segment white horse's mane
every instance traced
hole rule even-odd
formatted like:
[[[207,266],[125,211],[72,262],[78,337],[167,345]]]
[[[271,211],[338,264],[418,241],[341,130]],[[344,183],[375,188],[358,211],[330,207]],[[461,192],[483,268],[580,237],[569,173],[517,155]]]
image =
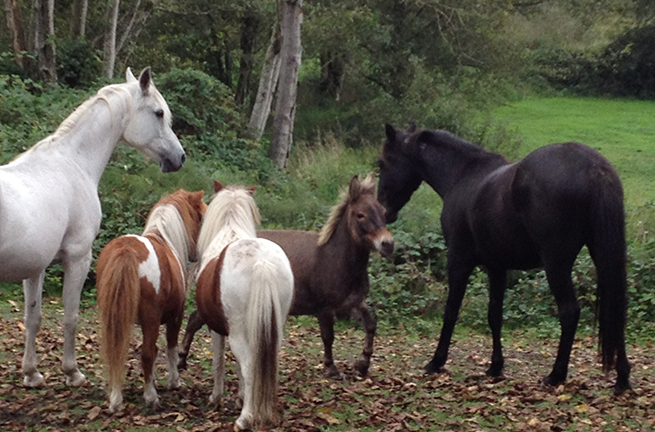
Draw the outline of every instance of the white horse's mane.
[[[218,256],[225,246],[235,240],[242,238],[256,238],[256,227],[260,222],[260,214],[254,199],[247,190],[239,187],[228,186],[219,191],[212,199],[204,216],[198,240],[198,253],[201,257],[200,268],[204,267],[208,260]]]
[[[143,231],[144,235],[151,231],[158,231],[166,242],[170,245],[174,253],[182,265],[186,268],[189,264],[189,240],[187,230],[182,217],[176,207],[171,204],[166,204],[155,207],[152,211],[147,221]]]

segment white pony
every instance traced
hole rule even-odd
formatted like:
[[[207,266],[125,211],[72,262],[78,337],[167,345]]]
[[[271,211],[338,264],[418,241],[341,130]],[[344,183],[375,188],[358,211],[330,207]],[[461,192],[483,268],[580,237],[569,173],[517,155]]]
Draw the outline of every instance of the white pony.
[[[67,376],[66,384],[79,387],[86,377],[79,371],[75,356],[75,340],[81,290],[92,259],[92,243],[98,233],[102,214],[97,190],[100,179],[119,140],[123,140],[159,163],[163,172],[178,171],[187,156],[171,128],[171,113],[165,101],[152,82],[150,68],[144,69],[137,80],[128,67],[126,74],[127,83],[106,86],[79,107],[50,135],[6,165],[0,167],[0,282],[24,281],[26,342],[22,366],[25,386],[34,387],[44,383],[43,375],[38,372],[35,340],[42,316],[41,308],[42,288],[46,268],[53,262],[60,262],[64,270],[63,294],[64,314],[64,352],[62,368]]]
[[[285,253],[277,244],[265,239],[256,238],[255,228],[259,221],[259,212],[251,195],[254,188],[246,189],[230,186],[223,188],[219,182],[215,182],[214,189],[216,193],[205,214],[198,240],[198,252],[201,256],[199,275],[197,279],[196,300],[198,311],[211,330],[213,351],[214,386],[210,402],[218,405],[223,392],[225,336],[229,336],[230,346],[236,358],[239,378],[239,396],[243,402],[243,407],[234,430],[250,428],[255,425],[277,421],[277,378],[278,356],[284,328],[293,297],[294,282],[290,263]]]

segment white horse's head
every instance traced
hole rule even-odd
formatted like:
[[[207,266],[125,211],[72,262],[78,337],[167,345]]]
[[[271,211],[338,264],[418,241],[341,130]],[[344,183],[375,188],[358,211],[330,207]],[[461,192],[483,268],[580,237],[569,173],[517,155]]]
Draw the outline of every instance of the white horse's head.
[[[185,152],[171,128],[172,116],[168,105],[153,83],[150,68],[145,68],[137,80],[128,67],[126,74],[126,79],[129,84],[135,109],[134,114],[129,120],[122,138],[131,146],[141,151],[147,156],[159,163],[162,172],[174,172],[181,168],[186,158]]]

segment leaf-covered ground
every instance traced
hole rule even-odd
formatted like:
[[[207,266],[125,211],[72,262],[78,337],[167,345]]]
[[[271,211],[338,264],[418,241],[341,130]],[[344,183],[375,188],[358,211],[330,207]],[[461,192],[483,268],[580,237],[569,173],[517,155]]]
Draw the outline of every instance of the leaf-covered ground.
[[[490,353],[490,337],[460,329],[455,336],[448,365],[449,375],[425,376],[421,370],[436,347],[433,338],[398,328],[380,330],[370,373],[366,379],[358,378],[351,366],[358,356],[363,342],[362,329],[339,325],[334,354],[345,378],[339,381],[325,379],[321,365],[322,345],[315,319],[303,318],[289,321],[281,359],[280,380],[281,422],[275,430],[294,431],[391,431],[402,430],[467,431],[490,430],[519,431],[529,430],[558,431],[655,431],[655,366],[652,362],[655,346],[629,346],[629,354],[633,367],[632,382],[634,390],[616,398],[611,392],[614,376],[605,377],[601,371],[594,337],[576,339],[567,384],[557,388],[541,388],[539,383],[552,367],[557,345],[556,337],[546,340],[519,331],[505,336],[506,372],[503,380],[492,380],[484,376]],[[120,417],[109,415],[102,383],[102,367],[99,363],[95,308],[86,307],[80,319],[78,345],[78,361],[89,380],[86,386],[76,389],[66,388],[60,368],[63,342],[61,327],[63,309],[59,300],[48,298],[38,339],[39,369],[46,377],[46,387],[28,390],[22,386],[21,364],[24,334],[21,303],[0,297],[0,430],[37,430],[60,431],[87,430],[152,431],[230,431],[239,412],[234,402],[237,384],[230,358],[224,402],[218,410],[207,405],[211,390],[209,336],[204,330],[199,333],[189,360],[189,370],[182,373],[183,387],[175,392],[165,390],[166,368],[161,348],[157,365],[158,387],[162,408],[156,411],[144,408],[138,353],[139,331],[134,332],[129,368],[124,393],[126,409]],[[439,329],[441,323],[434,323],[434,332]]]

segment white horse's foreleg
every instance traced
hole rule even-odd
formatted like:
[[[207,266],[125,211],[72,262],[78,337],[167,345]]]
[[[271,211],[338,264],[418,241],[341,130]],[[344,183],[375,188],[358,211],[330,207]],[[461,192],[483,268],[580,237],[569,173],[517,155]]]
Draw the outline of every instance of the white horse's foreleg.
[[[41,307],[42,299],[42,288],[45,275],[45,269],[39,275],[23,281],[25,308],[25,314],[24,318],[26,330],[26,339],[22,367],[24,375],[24,385],[27,387],[36,387],[42,385],[44,381],[44,377],[37,369],[37,361],[35,341],[42,319],[42,311]]]
[[[66,384],[72,386],[81,386],[87,378],[79,371],[75,356],[75,349],[76,329],[78,320],[80,299],[84,281],[87,275],[91,261],[91,250],[89,252],[76,261],[64,262],[64,277],[63,292],[64,314],[64,354],[63,358],[62,369],[67,376]]]
[[[236,404],[238,408],[242,408],[245,395],[245,391],[243,374],[241,369],[241,365],[237,358],[236,365],[236,370],[239,383],[238,395],[237,397]]]
[[[236,429],[241,430],[251,429],[255,418],[252,405],[252,379],[253,381],[252,368],[253,356],[250,349],[250,345],[244,335],[240,337],[230,337],[230,347],[236,358],[241,372],[239,379],[239,388],[244,390],[243,402],[243,406],[239,417],[236,421]]]
[[[212,367],[214,378],[214,385],[212,393],[210,397],[210,404],[219,405],[224,389],[224,379],[225,357],[225,337],[211,330],[213,356]]]

